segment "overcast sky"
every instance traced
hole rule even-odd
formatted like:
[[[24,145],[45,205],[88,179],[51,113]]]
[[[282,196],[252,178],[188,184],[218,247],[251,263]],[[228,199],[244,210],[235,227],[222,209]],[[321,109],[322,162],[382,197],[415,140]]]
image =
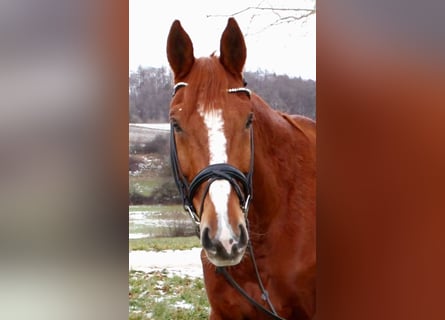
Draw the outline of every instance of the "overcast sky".
[[[257,6],[283,8],[312,8],[314,2],[310,0],[277,0],[271,1],[249,0],[243,1],[235,0],[213,1],[196,0],[192,1],[170,0],[153,1],[145,0],[129,0],[129,7],[129,65],[130,71],[136,71],[138,66],[149,67],[169,66],[166,56],[166,41],[171,24],[175,19],[179,19],[183,27],[190,36],[194,46],[195,57],[207,56],[215,51],[219,54],[219,41],[229,16],[250,6]],[[271,11],[250,11],[234,16],[245,36],[247,48],[247,58],[245,70],[254,71],[260,69],[283,74],[315,80],[316,74],[315,15],[311,16],[305,23],[298,22],[288,23],[267,28],[269,24],[277,18]]]

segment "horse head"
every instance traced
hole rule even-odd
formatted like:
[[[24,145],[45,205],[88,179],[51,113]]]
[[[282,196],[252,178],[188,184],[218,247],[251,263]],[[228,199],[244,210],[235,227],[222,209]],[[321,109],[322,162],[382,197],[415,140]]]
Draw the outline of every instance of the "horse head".
[[[246,58],[246,48],[242,32],[234,19],[230,18],[221,38],[220,45],[220,57],[213,54],[209,57],[195,58],[191,39],[177,20],[172,24],[167,41],[167,57],[174,74],[175,92],[170,105],[170,119],[172,126],[173,149],[177,183],[182,184],[184,198],[189,202],[200,228],[199,234],[203,248],[210,262],[217,266],[227,266],[239,264],[246,249],[249,237],[247,229],[247,212],[251,189],[251,181],[253,166],[253,137],[252,126],[253,116],[249,90],[245,89],[242,72]]]

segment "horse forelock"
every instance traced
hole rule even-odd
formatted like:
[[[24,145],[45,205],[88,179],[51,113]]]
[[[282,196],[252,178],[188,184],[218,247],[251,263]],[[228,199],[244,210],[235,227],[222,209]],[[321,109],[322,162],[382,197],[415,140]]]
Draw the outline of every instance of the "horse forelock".
[[[218,59],[215,55],[210,57],[200,58],[195,61],[195,65],[190,73],[188,81],[191,93],[196,98],[198,110],[199,112],[206,113],[223,107],[226,96],[226,92],[228,84],[224,69],[220,64]]]

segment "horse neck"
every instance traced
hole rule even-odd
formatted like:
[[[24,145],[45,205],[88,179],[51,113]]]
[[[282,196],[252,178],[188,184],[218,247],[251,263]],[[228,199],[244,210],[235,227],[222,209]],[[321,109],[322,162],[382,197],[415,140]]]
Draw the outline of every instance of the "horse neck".
[[[295,167],[289,166],[287,160],[296,152],[293,140],[295,140],[295,131],[292,130],[286,120],[277,112],[269,107],[264,101],[257,97],[253,98],[255,118],[254,135],[255,151],[253,185],[253,194],[252,209],[258,213],[252,212],[251,223],[254,224],[258,232],[266,232],[270,222],[276,219],[281,214],[286,214],[279,208],[285,208],[287,204],[283,204],[283,200],[288,199],[288,194],[292,188],[292,177],[295,177]]]

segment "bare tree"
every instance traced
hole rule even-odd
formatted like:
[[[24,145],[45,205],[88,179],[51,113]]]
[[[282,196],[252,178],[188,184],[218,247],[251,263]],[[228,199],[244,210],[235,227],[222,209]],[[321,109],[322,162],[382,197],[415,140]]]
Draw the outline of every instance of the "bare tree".
[[[257,17],[266,13],[272,13],[274,17],[271,22],[262,28],[259,32],[271,27],[286,23],[301,22],[303,23],[307,21],[307,19],[316,14],[315,0],[314,0],[311,7],[303,8],[299,7],[297,8],[293,8],[275,7],[269,4],[265,4],[265,1],[261,1],[257,6],[249,6],[241,10],[234,12],[230,14],[222,15],[207,15],[207,17],[226,17],[233,16],[233,17],[247,13],[251,14],[250,19],[251,24]]]
[[[244,72],[245,78],[249,85],[249,88],[260,95],[272,108],[292,114],[300,114],[315,119],[316,99],[315,81],[292,77],[285,75],[278,75],[259,70],[254,72]],[[172,89],[172,76],[170,72],[164,68],[145,67],[147,68],[139,67],[137,71],[130,74],[129,79],[129,114],[130,122],[135,123],[164,122],[168,122],[168,106],[170,102]]]

